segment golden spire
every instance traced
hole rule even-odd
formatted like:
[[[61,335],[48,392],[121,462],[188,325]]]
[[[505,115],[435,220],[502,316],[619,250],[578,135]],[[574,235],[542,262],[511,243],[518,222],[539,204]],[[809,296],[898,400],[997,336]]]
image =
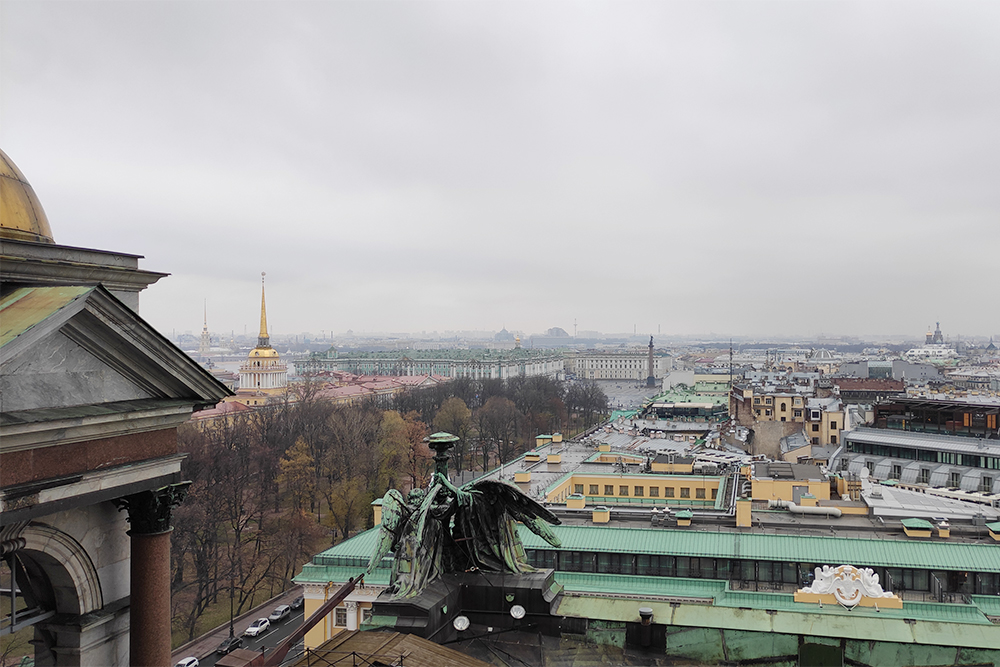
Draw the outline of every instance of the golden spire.
[[[261,272],[262,282],[261,313],[260,328],[257,348],[270,348],[269,337],[267,330],[266,311],[265,301],[264,279],[266,272]]]

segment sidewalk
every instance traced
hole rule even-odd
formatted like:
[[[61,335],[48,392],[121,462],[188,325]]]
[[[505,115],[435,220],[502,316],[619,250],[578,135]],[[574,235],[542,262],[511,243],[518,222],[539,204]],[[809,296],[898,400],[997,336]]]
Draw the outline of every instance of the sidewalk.
[[[183,645],[172,651],[171,658],[173,664],[188,656],[194,656],[200,660],[212,654],[218,646],[229,634],[229,622],[226,623]],[[249,621],[262,616],[266,617],[275,607],[281,604],[289,604],[297,597],[303,595],[303,589],[299,587],[294,587],[233,619],[234,631],[236,635],[240,634]]]

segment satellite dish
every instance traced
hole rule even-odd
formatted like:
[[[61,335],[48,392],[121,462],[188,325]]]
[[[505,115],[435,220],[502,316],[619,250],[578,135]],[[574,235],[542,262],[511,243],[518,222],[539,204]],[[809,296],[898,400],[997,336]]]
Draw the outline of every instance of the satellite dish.
[[[463,615],[458,615],[453,621],[453,627],[458,631],[462,631],[466,630],[470,626],[470,622],[469,618]]]
[[[520,605],[513,605],[510,610],[510,615],[515,619],[522,619],[526,614],[524,607]]]

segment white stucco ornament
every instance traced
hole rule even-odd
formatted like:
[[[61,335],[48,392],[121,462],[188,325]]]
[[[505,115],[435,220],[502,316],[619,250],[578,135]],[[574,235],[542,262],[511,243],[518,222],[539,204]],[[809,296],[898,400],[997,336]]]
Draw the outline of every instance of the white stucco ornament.
[[[815,568],[815,579],[811,586],[801,589],[801,593],[824,594],[832,594],[838,603],[849,609],[859,604],[863,598],[884,598],[891,599],[895,597],[891,592],[884,592],[879,582],[879,576],[870,568],[859,568],[849,565],[842,565],[836,568],[826,565],[821,568]]]

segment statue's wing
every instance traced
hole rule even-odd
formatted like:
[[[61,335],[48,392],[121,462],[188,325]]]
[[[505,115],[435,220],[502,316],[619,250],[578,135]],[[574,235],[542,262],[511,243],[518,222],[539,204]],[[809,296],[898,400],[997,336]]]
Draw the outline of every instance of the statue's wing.
[[[479,479],[462,488],[479,497],[485,508],[502,507],[512,519],[521,522],[533,532],[555,547],[562,546],[560,541],[550,528],[549,524],[560,525],[561,521],[554,514],[513,486],[503,482],[487,479]]]
[[[416,508],[403,527],[399,550],[396,555],[397,561],[405,561],[405,568],[402,564],[395,583],[397,597],[402,598],[412,597],[424,589],[427,584],[442,573],[443,543],[445,529],[441,522],[430,515],[441,485],[433,485],[428,491],[420,505]]]
[[[371,574],[386,554],[390,551],[397,540],[409,516],[404,499],[399,491],[391,488],[382,499],[382,520],[375,550],[370,559],[366,573]]]

